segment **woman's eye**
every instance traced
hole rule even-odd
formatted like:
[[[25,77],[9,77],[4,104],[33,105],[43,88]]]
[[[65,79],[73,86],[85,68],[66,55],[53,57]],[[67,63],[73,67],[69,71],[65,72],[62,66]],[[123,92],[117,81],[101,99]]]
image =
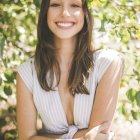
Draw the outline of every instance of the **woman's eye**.
[[[57,3],[53,3],[49,5],[52,7],[58,7],[62,5]]]
[[[77,4],[72,4],[71,6],[76,8],[80,8],[81,6]]]

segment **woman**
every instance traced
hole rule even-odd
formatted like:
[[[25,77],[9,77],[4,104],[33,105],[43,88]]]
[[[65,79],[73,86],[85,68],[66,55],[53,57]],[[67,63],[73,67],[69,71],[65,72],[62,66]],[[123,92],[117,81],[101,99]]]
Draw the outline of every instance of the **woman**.
[[[111,135],[110,128],[116,106],[120,80],[121,78],[123,66],[123,59],[120,54],[112,50],[107,50],[94,51],[91,41],[92,41],[92,18],[87,6],[86,0],[42,0],[41,8],[39,17],[38,28],[38,42],[35,54],[35,56],[24,63],[18,68],[17,81],[17,117],[19,136],[19,140],[37,140],[60,139],[77,139],[108,140]],[[39,135],[36,128],[37,112],[39,113],[43,123],[45,135]]]

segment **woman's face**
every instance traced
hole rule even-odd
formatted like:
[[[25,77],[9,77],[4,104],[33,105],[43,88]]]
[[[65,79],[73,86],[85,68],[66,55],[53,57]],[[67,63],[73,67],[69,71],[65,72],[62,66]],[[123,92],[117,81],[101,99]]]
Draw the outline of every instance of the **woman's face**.
[[[52,31],[55,36],[61,39],[68,39],[73,37],[77,35],[77,33],[79,33],[83,27],[84,23],[84,14],[82,6],[82,0],[50,0],[50,3],[47,16],[47,21],[49,29]]]

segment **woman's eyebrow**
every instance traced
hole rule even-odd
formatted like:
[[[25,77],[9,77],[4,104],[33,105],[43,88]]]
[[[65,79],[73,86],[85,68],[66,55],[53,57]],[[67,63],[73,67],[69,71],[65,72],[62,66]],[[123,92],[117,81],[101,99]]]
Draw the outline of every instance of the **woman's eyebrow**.
[[[72,1],[77,3],[82,4],[82,0],[72,0]]]
[[[63,0],[50,0],[50,3],[54,3],[61,2]]]
[[[80,0],[72,0],[71,2],[75,3],[79,5],[82,5],[82,1]]]

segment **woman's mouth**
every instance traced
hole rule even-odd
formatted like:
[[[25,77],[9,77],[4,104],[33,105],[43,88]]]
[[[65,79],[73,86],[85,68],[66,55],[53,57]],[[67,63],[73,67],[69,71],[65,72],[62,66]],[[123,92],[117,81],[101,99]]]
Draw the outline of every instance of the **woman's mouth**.
[[[56,22],[56,24],[59,28],[66,29],[73,27],[75,23],[73,22]]]

